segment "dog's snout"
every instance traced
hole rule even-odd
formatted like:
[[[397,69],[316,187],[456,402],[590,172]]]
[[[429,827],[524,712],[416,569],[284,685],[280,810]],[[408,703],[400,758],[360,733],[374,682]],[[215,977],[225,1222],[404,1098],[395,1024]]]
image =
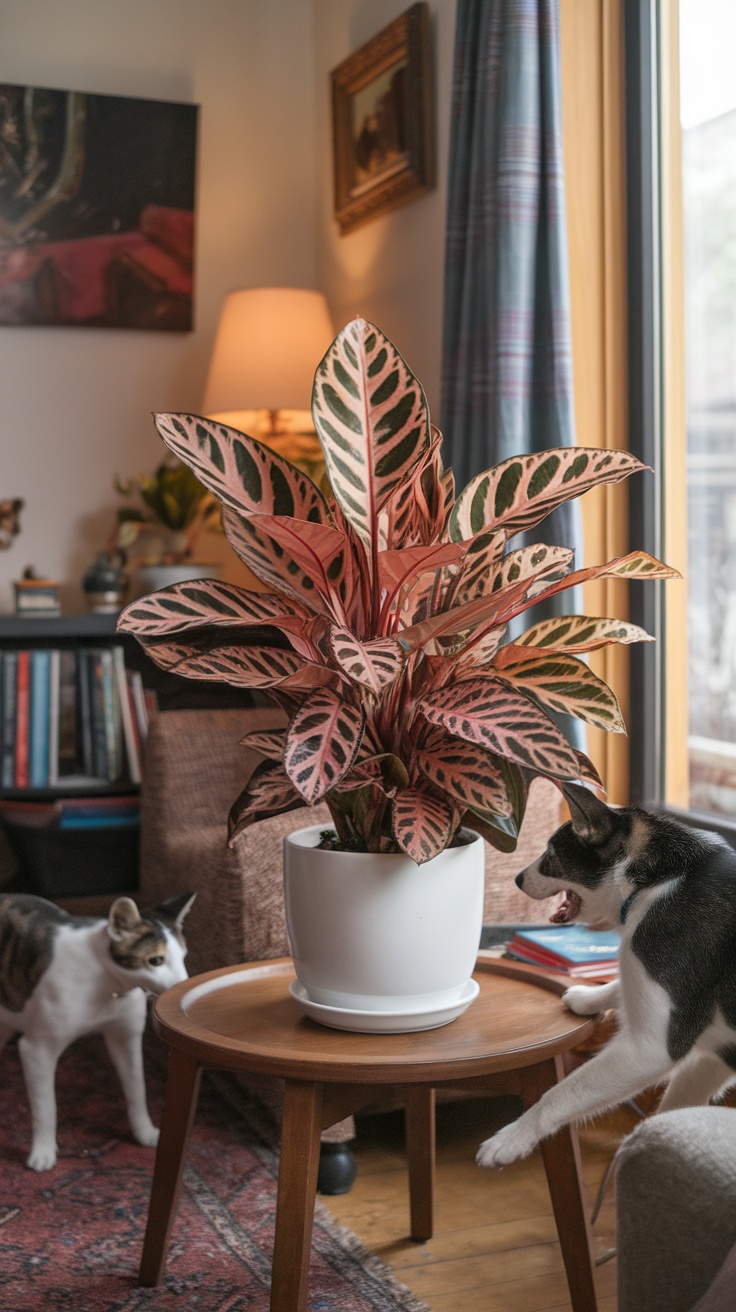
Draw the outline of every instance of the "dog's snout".
[[[516,876],[515,881],[516,884],[519,889],[523,889],[524,874],[524,870]]]

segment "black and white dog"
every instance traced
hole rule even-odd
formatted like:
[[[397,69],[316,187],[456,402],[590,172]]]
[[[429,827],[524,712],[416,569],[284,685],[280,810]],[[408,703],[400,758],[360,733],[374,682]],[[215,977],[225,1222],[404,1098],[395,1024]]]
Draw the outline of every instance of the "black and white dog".
[[[652,1085],[669,1080],[659,1110],[704,1104],[736,1079],[736,852],[717,836],[635,808],[610,809],[584,787],[565,786],[572,819],[554,833],[544,854],[517,876],[516,884],[537,901],[564,890],[566,898],[554,920],[611,921],[621,932],[619,980],[599,986],[573,986],[562,999],[577,1014],[590,1015],[612,1007],[618,1009],[619,1031],[602,1051],[547,1092],[530,1110],[479,1146],[477,1164],[495,1168],[528,1156],[539,1142],[567,1124],[616,1105]]]

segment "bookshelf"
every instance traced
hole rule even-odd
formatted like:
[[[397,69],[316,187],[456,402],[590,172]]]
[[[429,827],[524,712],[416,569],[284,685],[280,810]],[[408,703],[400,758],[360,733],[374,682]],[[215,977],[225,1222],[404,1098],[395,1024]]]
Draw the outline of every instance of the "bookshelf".
[[[120,768],[110,780],[100,776],[105,772],[64,774],[41,786],[12,786],[0,775],[0,828],[3,832],[5,851],[0,850],[0,886],[10,870],[20,882],[14,886],[51,898],[81,897],[120,892],[135,892],[138,881],[138,824],[130,820],[139,790],[135,767],[131,773],[130,725],[126,727],[118,715]],[[66,661],[75,671],[76,701],[74,715],[77,735],[81,735],[80,720],[81,672],[99,655],[110,652],[104,663],[113,669],[118,707],[128,670],[148,696],[153,692],[158,710],[234,707],[255,704],[258,696],[224,685],[200,683],[159,670],[132,636],[115,633],[116,615],[89,614],[70,616],[0,615],[0,675],[5,673],[5,653],[27,652],[30,674],[45,666],[39,664],[38,652],[75,652],[75,661]],[[115,647],[124,654],[124,672],[120,673],[121,658],[113,655]],[[30,724],[28,730],[29,755],[34,748]],[[2,683],[0,679],[0,715],[3,709]],[[75,749],[81,762],[81,736]],[[33,691],[31,686],[28,697],[29,715]],[[49,749],[49,761],[54,752],[53,737]]]

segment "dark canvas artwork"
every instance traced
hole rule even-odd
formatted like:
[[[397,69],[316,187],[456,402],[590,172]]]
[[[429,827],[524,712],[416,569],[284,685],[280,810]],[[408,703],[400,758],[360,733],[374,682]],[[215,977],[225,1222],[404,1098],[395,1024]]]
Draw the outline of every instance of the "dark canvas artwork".
[[[197,109],[195,105],[0,84],[0,325],[53,324],[188,331],[192,329],[196,133]]]

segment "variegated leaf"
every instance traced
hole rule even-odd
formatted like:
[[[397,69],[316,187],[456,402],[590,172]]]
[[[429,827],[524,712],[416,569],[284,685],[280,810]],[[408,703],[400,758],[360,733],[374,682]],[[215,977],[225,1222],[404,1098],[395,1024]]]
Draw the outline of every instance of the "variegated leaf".
[[[432,791],[414,787],[408,787],[397,792],[392,805],[392,827],[395,839],[402,850],[417,864],[423,864],[444,851],[457,827],[458,814],[454,806],[442,797]]]
[[[492,628],[484,632],[482,636],[465,650],[461,650],[455,663],[450,664],[442,681],[472,677],[477,677],[480,669],[492,663],[500,647],[506,632],[505,626],[497,629]]]
[[[381,753],[362,759],[358,758],[348,774],[341,781],[337,788],[338,793],[348,792],[371,785],[378,785],[386,797],[392,797],[398,789],[409,785],[409,776],[403,762],[392,753]]]
[[[466,681],[436,690],[420,701],[418,708],[430,724],[438,725],[453,735],[486,748],[495,755],[507,758],[521,766],[560,779],[577,779],[579,766],[574,752],[557,726],[534,701],[495,678],[485,677]]]
[[[564,578],[574,557],[574,550],[543,544],[533,544],[501,556],[498,548],[502,534],[480,534],[481,543],[490,538],[485,548],[475,549],[475,542],[469,547],[458,581],[453,588],[453,600],[460,605],[475,598],[499,593],[517,582],[534,580],[525,594],[531,600],[544,585]]]
[[[287,634],[295,647],[306,657],[316,655],[309,637],[315,618],[306,607],[290,599],[266,593],[249,592],[235,585],[210,579],[175,584],[134,601],[121,612],[116,625],[117,630],[143,636],[159,636],[204,627],[237,628],[271,627]]]
[[[421,387],[392,343],[373,325],[360,318],[352,321],[338,336],[316,371],[312,403],[313,420],[323,446],[329,479],[336,500],[365,545],[370,560],[374,563],[378,540],[378,515],[392,492],[408,476],[431,444],[426,398]]]
[[[539,453],[513,457],[473,478],[457,499],[451,516],[449,529],[452,540],[470,538],[485,529],[504,530],[507,537],[536,525],[557,506],[597,486],[620,481],[634,472],[648,468],[627,451],[577,447],[548,449]]]
[[[257,516],[244,516],[225,508],[222,518],[223,526],[228,542],[241,560],[263,583],[278,593],[306,606],[316,613],[326,617],[333,617],[329,598],[324,595],[313,578],[298,566],[284,551],[283,547],[269,534],[260,528]]]
[[[240,741],[240,745],[244,746],[256,751],[269,760],[283,762],[286,737],[286,728],[281,729],[259,730],[250,731]]]
[[[413,614],[415,610],[413,599],[422,586],[421,580],[431,573],[436,576],[437,571],[456,564],[462,559],[463,551],[458,549],[458,544],[445,543],[430,546],[399,549],[379,553],[378,564],[380,587],[382,596],[380,620],[382,632],[390,622],[391,611],[397,606],[400,613],[408,604]],[[429,580],[430,588],[433,581]]]
[[[442,540],[454,499],[454,481],[451,471],[444,472],[441,457],[442,436],[434,425],[430,425],[431,446],[409,477],[403,480],[391,494],[379,516],[379,547],[383,550],[400,549],[437,543]]]
[[[294,785],[310,805],[318,800],[338,784],[354,764],[362,741],[365,725],[365,710],[354,708],[328,689],[315,693],[297,712],[289,725],[284,760],[285,770]]]
[[[549,650],[563,650],[569,652],[589,652],[613,643],[626,644],[643,641],[651,643],[655,639],[641,628],[633,624],[614,619],[571,615],[551,618],[533,626],[520,635],[515,641],[517,646],[531,647]]]
[[[331,519],[324,497],[307,475],[269,447],[234,429],[196,415],[173,413],[161,413],[154,416],[158,432],[168,447],[195,472],[204,486],[216,496],[223,506],[242,514],[258,513],[289,516],[318,523],[329,524]]]
[[[294,651],[267,646],[233,645],[223,641],[220,633],[213,639],[208,635],[191,634],[183,641],[144,638],[140,639],[147,653],[156,664],[183,677],[226,683],[235,686],[250,688],[264,688],[275,687],[286,680],[291,680],[290,686],[305,686],[304,681],[312,671],[321,682],[337,679],[335,672],[318,665],[307,662]]]
[[[625,734],[625,726],[616,697],[608,685],[577,657],[565,652],[551,652],[540,655],[532,654],[529,649],[510,644],[498,651],[493,667],[504,680],[510,680],[514,687],[533,696],[552,710],[573,716],[604,730]]]
[[[474,744],[440,731],[430,736],[424,746],[417,749],[416,762],[422,772],[437,789],[463,808],[477,809],[505,816],[511,815],[512,807],[503,774],[497,761],[484,749]]]
[[[377,695],[383,689],[395,680],[403,668],[405,653],[396,640],[391,638],[379,638],[360,641],[346,629],[333,625],[330,630],[330,643],[335,659],[340,667],[348,677]]]
[[[528,596],[533,579],[523,579],[485,598],[481,597],[461,606],[455,606],[444,612],[433,615],[401,631],[397,638],[410,651],[440,636],[463,633],[477,626],[491,627],[508,621],[529,607],[563,591],[594,578],[609,577],[665,579],[681,578],[679,572],[657,560],[646,552],[635,551],[605,564],[574,571],[561,580],[535,593],[533,599]]]
[[[305,806],[305,802],[286,775],[282,764],[275,765],[268,760],[257,766],[245,788],[231,807],[228,818],[228,842],[231,848],[238,836],[251,825],[262,819]]]

